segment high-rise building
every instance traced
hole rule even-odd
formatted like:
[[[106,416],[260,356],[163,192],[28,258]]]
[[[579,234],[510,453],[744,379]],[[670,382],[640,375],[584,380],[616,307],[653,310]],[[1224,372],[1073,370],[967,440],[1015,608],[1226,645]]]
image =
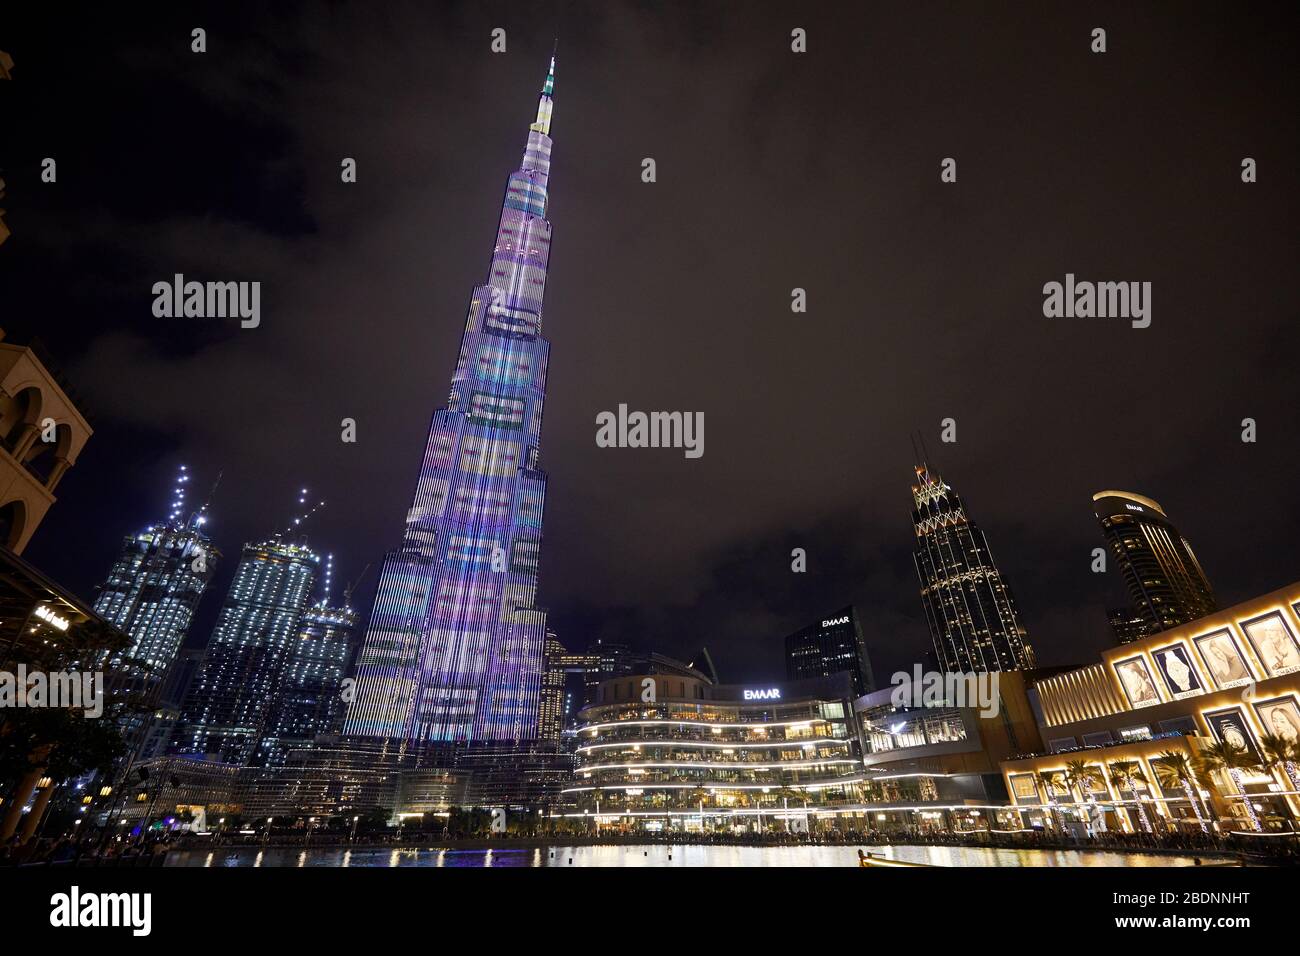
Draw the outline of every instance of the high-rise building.
[[[794,680],[827,676],[843,672],[850,674],[855,698],[869,693],[876,688],[859,618],[851,605],[824,616],[819,621],[785,637],[787,679]]]
[[[913,520],[916,543],[914,558],[919,579],[922,602],[940,666],[950,672],[1017,670],[1033,666],[1033,654],[1019,619],[1013,595],[995,564],[983,532],[969,519],[960,496],[938,476],[931,473],[925,465],[915,467],[917,482],[912,488],[914,503]]]
[[[539,710],[539,726],[538,737],[544,740],[559,741],[564,725],[566,688],[567,676],[565,665],[568,653],[549,628],[546,633],[546,640]]]
[[[587,655],[588,665],[585,676],[584,706],[594,700],[595,690],[599,683],[614,676],[632,672],[635,657],[630,646],[625,643],[605,640],[598,638],[588,646]]]
[[[328,599],[324,598],[305,610],[298,624],[270,710],[260,748],[259,764],[280,765],[291,748],[308,746],[319,734],[339,734],[343,719],[342,684],[352,657],[357,616],[350,607],[329,607]]]
[[[99,586],[94,606],[95,611],[132,636],[132,646],[114,657],[112,665],[129,678],[133,689],[146,692],[160,687],[186,638],[195,610],[213,575],[220,554],[204,531],[206,505],[185,517],[185,493],[189,478],[187,467],[181,466],[168,519],[124,539],[122,550],[104,582]]]
[[[473,290],[448,403],[433,415],[415,495],[401,545],[385,557],[370,621],[357,666],[357,698],[348,711],[345,730],[348,734],[446,742],[511,741],[536,737],[546,626],[545,612],[535,607],[546,478],[538,463],[549,344],[542,336],[542,310],[552,229],[546,218],[554,60],[553,56],[520,168],[509,176],[487,281]]]
[[[1108,611],[1108,617],[1119,643],[1126,643],[1213,613],[1217,605],[1212,589],[1188,542],[1170,521],[1163,508],[1154,500],[1131,492],[1108,490],[1093,495],[1094,510],[1132,601],[1131,607]]]
[[[264,542],[245,545],[235,577],[182,710],[174,747],[178,753],[204,756],[227,763],[245,764],[251,760],[266,729],[271,707],[298,632],[299,623],[316,581],[322,558],[315,552],[278,534]]]
[[[601,665],[600,655],[589,652],[572,652],[566,650],[553,661],[547,661],[547,668],[555,667],[563,674],[561,720],[561,732],[572,729],[577,712],[590,701],[590,692],[595,686],[592,675],[599,672]]]

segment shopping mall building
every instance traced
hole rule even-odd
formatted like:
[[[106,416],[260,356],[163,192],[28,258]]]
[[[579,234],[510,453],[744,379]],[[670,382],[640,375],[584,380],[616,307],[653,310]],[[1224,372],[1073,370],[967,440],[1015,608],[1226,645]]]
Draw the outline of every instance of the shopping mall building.
[[[1021,825],[1010,807],[999,760],[1043,749],[1023,674],[1002,675],[995,708],[949,697],[913,705],[897,700],[893,686],[855,699],[848,674],[771,684],[721,685],[684,675],[656,673],[620,677],[597,685],[595,702],[580,712],[574,784],[565,790],[557,823],[583,832],[648,830],[824,832],[830,828],[863,833],[870,831],[1015,830]]]
[[[1278,753],[1300,740],[1300,591],[1299,582],[1195,621],[1104,652],[1101,662],[1080,668],[999,673],[993,701],[948,693],[922,700],[900,700],[894,685],[855,699],[846,676],[760,685],[718,685],[691,673],[626,675],[599,684],[594,703],[580,712],[575,776],[554,816],[560,826],[586,831],[673,830],[734,832],[759,830],[1010,833],[1049,830],[1084,833],[1195,830],[1273,835],[1294,832],[1300,817],[1298,754]]]
[[[702,677],[659,673],[623,676],[597,685],[595,701],[579,714],[575,781],[563,794],[566,805],[555,815],[561,825],[584,829],[706,830],[815,829],[855,806],[860,811],[865,777],[851,707],[852,688],[848,675],[758,685],[717,685]]]
[[[1002,763],[1011,802],[1026,826],[1069,829],[1075,832],[1193,830],[1226,830],[1263,835],[1291,832],[1300,815],[1300,754],[1287,752],[1300,738],[1300,581],[1189,623],[1107,650],[1098,663],[1039,681],[1035,688],[1046,753]]]

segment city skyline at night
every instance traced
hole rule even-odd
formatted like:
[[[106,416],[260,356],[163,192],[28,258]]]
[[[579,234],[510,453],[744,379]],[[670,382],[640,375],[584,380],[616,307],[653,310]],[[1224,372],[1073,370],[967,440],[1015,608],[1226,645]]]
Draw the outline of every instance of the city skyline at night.
[[[209,36],[249,38],[198,57],[167,38],[194,26],[165,18],[134,25],[132,44],[103,47],[89,39],[118,29],[106,21],[63,37],[34,30],[6,91],[21,153],[5,164],[14,299],[4,324],[18,341],[37,333],[84,396],[96,436],[64,481],[32,555],[85,596],[99,583],[126,534],[155,520],[155,499],[179,461],[203,475],[225,474],[210,532],[229,555],[276,524],[280,495],[303,477],[342,503],[319,530],[338,558],[365,609],[411,502],[410,449],[422,444],[463,331],[464,299],[499,209],[501,157],[519,148],[518,91],[534,88],[558,32],[565,72],[565,176],[548,296],[555,350],[543,441],[551,483],[542,586],[551,623],[564,640],[622,640],[688,655],[704,632],[722,672],[753,677],[781,668],[781,637],[827,608],[853,603],[888,642],[872,649],[882,674],[915,660],[932,642],[912,581],[908,505],[896,493],[916,428],[978,511],[1042,663],[1068,664],[1114,640],[1104,612],[1125,598],[1119,575],[1090,570],[1099,537],[1090,497],[1100,488],[1124,487],[1159,500],[1185,525],[1224,604],[1271,585],[1244,572],[1263,553],[1296,574],[1284,526],[1297,520],[1285,499],[1266,509],[1222,509],[1244,474],[1294,473],[1285,361],[1295,329],[1272,278],[1288,269],[1287,204],[1278,176],[1295,138],[1257,91],[1284,88],[1268,30],[1223,22],[1210,35],[1143,10],[1117,29],[1128,42],[1092,55],[1083,26],[1062,10],[1001,24],[989,50],[1017,49],[1028,59],[1012,65],[965,41],[987,26],[976,13],[955,8],[924,38],[902,13],[809,12],[809,53],[792,53],[786,13],[760,3],[743,19],[704,6],[698,18],[578,3],[570,19],[517,11],[505,25],[463,4],[455,15],[404,7],[392,35],[343,8],[311,28],[262,16],[212,19]],[[708,454],[596,448],[594,416],[622,405],[703,411],[710,421]],[[1042,316],[1042,285],[1068,275],[1150,280],[1156,305],[1151,326]],[[152,316],[151,286],[173,276],[262,282],[262,324]],[[71,58],[95,65],[101,81],[88,91],[48,65]],[[130,151],[107,118],[124,102],[138,112]],[[1108,117],[1101,140],[1078,142],[1076,115]],[[201,642],[216,621],[214,600],[201,605],[190,642]],[[45,155],[61,159],[59,182],[34,188]],[[500,25],[510,33],[505,54],[476,41]],[[284,73],[271,48],[299,59],[307,75]],[[192,146],[216,140],[246,144],[233,156]],[[789,573],[792,548],[808,551],[808,574]],[[58,322],[43,322],[51,289],[61,290]],[[958,419],[957,442],[938,442],[943,418]],[[1239,441],[1244,417],[1260,423],[1257,443]],[[1244,156],[1259,161],[1258,182],[1240,181]],[[342,418],[358,423],[355,444],[338,441]],[[808,313],[790,313],[794,287],[807,291]],[[340,161],[357,160],[357,182],[340,182]],[[212,586],[224,591],[236,562],[224,562]],[[658,161],[658,182],[640,181],[645,158]],[[957,160],[957,182],[941,181],[943,158]],[[101,170],[113,189],[93,189],[87,168]],[[1132,141],[1153,144],[1143,158],[1125,152]]]
[[[927,10],[765,0],[329,3],[239,4],[34,15],[0,43],[0,872],[22,869],[56,933],[99,909],[146,936],[154,896],[160,938],[192,938],[196,914],[223,932],[260,900],[305,912],[306,935],[356,923],[371,941],[385,919],[445,900],[452,929],[485,925],[458,904],[478,892],[450,870],[628,868],[853,869],[852,894],[902,899],[884,920],[915,942],[940,898],[1014,909],[1016,921],[1123,927],[1128,913],[1178,912],[1176,927],[1234,928],[1295,895],[1275,878],[1266,904],[1229,891],[1300,859],[1300,498],[1266,491],[1300,471],[1294,398],[1296,222],[1293,17],[1193,0],[1176,10],[1145,2],[994,9],[941,0]],[[248,890],[251,871],[272,870],[287,892]],[[344,905],[315,916],[311,901],[345,883]],[[986,881],[940,882],[959,868],[989,868]],[[373,882],[323,870],[383,869]]]

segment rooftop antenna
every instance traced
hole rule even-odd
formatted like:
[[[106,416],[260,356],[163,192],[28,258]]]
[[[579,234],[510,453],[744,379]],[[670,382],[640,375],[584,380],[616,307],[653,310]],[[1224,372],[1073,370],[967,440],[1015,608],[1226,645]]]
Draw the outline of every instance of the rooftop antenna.
[[[209,492],[207,498],[199,509],[190,516],[189,522],[191,526],[200,526],[206,523],[206,513],[219,485],[224,473],[220,470]]]
[[[922,458],[922,463],[928,473],[929,465],[929,461],[928,450],[925,443],[923,432],[918,431],[918,436],[920,443]]]

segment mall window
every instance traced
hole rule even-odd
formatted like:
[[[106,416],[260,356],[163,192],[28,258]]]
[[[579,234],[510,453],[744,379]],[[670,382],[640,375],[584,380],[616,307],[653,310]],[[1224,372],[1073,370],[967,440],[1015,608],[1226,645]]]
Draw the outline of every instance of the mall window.
[[[1200,734],[1194,717],[1188,715],[1161,721],[1159,727],[1161,733],[1181,733],[1195,736]]]

